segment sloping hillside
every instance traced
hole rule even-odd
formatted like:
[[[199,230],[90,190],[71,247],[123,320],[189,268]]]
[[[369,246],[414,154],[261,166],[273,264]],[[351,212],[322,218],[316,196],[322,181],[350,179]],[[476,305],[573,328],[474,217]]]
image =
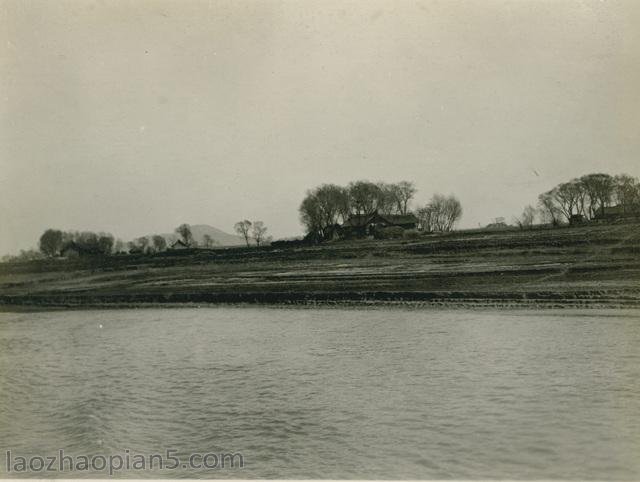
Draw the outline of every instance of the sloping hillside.
[[[375,241],[371,240],[335,242],[319,246],[199,249],[144,255],[128,255],[68,260],[50,260],[0,265],[0,305],[81,306],[136,306],[152,304],[241,302],[277,303],[393,303],[460,304],[472,306],[585,306],[640,307],[640,224],[624,225],[603,225],[524,231],[458,233],[422,236],[416,239]]]

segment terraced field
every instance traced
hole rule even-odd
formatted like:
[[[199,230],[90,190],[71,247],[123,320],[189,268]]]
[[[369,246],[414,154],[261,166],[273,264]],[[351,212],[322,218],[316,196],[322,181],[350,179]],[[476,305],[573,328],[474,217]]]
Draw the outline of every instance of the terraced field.
[[[131,255],[69,260],[61,259],[0,265],[0,305],[77,306],[124,306],[219,303],[405,303],[415,305],[457,304],[487,306],[640,306],[640,223],[502,232],[474,231],[425,236],[415,239],[377,241],[371,240],[331,242],[324,245],[277,249],[268,247],[258,249],[236,248],[171,252],[154,255]]]

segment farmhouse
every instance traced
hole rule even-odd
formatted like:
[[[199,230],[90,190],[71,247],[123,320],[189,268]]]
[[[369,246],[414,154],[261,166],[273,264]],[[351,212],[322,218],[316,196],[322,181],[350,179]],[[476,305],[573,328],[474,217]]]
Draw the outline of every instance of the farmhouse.
[[[176,250],[188,249],[192,247],[190,245],[183,242],[183,241],[179,239],[170,245],[170,249],[175,250]]]
[[[595,220],[610,221],[627,218],[638,217],[640,216],[640,205],[634,204],[636,205],[627,205],[605,206],[600,209],[594,218]]]
[[[376,211],[366,215],[353,215],[344,222],[341,227],[343,234],[355,236],[364,236],[373,234],[377,230],[392,227],[399,227],[403,229],[415,229],[419,220],[411,213],[403,215],[381,214]]]

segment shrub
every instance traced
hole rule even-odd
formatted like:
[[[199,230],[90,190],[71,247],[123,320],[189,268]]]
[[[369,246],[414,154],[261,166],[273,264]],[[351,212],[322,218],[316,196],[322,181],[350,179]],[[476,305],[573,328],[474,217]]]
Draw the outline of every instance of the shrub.
[[[409,229],[411,230],[404,230],[402,234],[403,238],[410,239],[416,239],[420,236],[420,232],[418,230],[414,229]]]

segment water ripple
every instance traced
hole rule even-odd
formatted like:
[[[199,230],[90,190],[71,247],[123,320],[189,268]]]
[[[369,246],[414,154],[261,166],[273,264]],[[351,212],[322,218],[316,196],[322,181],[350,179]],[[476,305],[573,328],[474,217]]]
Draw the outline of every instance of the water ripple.
[[[191,452],[243,452],[247,466],[241,471],[122,472],[120,476],[189,478],[497,478],[638,479],[640,475],[640,324],[637,316],[572,312],[488,312],[392,310],[284,310],[253,308],[87,311],[18,314],[0,313],[0,438],[4,449],[27,454],[54,454],[62,447],[67,453],[120,454],[126,449],[142,454],[176,448],[184,458]]]

